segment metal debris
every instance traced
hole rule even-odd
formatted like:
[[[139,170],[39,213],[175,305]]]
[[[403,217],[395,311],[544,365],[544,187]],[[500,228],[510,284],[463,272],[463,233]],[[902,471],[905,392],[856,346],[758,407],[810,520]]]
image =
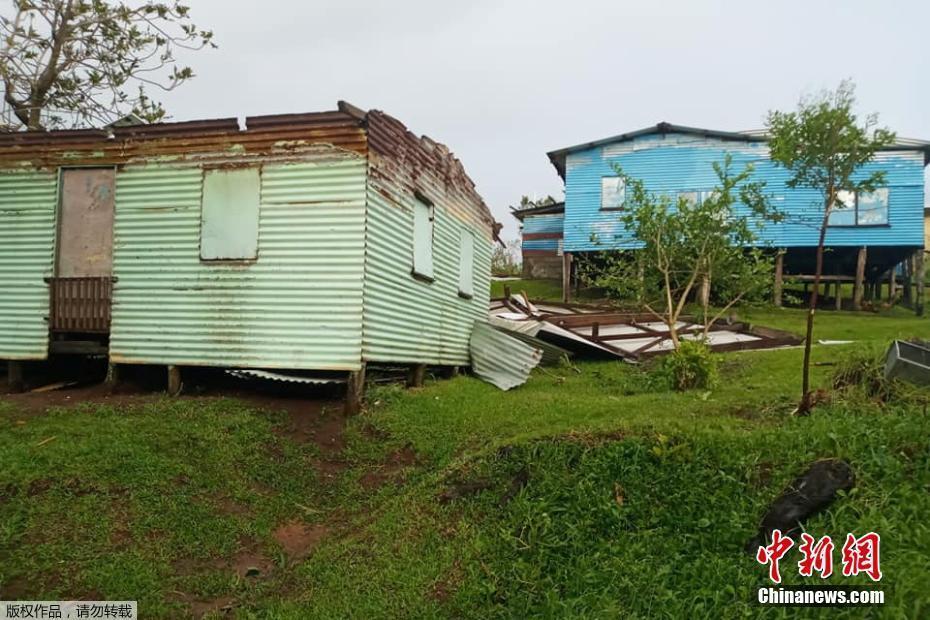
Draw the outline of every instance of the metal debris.
[[[521,385],[526,382],[531,371],[541,362],[543,351],[513,337],[482,321],[475,321],[470,340],[470,349],[473,372],[480,378],[503,390],[508,390]]]
[[[345,383],[347,379],[345,375],[339,376],[326,376],[316,375],[312,376],[288,374],[261,370],[239,369],[226,370],[226,373],[237,378],[244,379],[258,379],[300,384],[316,384],[314,385]]]
[[[930,348],[922,344],[897,340],[892,343],[887,354],[884,373],[886,380],[896,378],[918,385],[930,385]]]
[[[652,314],[640,313],[620,313],[605,307],[530,302],[525,295],[491,299],[489,321],[497,327],[532,336],[585,355],[618,357],[630,362],[637,362],[647,357],[669,352],[674,348],[667,325]],[[711,325],[707,335],[707,343],[715,351],[772,348],[799,344],[802,340],[787,332],[758,327],[738,322],[732,323],[720,320]],[[684,318],[676,324],[679,336],[684,339],[696,339],[704,337],[704,326]]]

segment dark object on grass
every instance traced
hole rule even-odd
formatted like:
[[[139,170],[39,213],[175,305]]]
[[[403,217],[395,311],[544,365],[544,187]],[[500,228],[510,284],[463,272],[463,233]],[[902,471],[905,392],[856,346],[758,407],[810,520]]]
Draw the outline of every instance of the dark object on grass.
[[[790,483],[768,510],[762,520],[758,534],[746,544],[746,551],[752,553],[770,540],[772,531],[778,529],[786,536],[794,536],[800,529],[803,521],[827,508],[835,500],[837,492],[851,489],[855,482],[855,475],[849,464],[839,459],[827,459],[814,462],[807,471]]]

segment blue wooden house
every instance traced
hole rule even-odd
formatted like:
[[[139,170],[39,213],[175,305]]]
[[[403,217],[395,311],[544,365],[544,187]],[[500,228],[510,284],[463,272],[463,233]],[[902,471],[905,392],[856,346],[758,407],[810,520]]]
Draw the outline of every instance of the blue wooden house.
[[[641,130],[552,151],[548,155],[565,184],[563,263],[570,266],[574,254],[621,248],[630,235],[621,224],[618,211],[622,209],[626,190],[613,165],[618,164],[627,175],[643,180],[648,190],[699,201],[713,189],[717,180],[712,164],[731,154],[735,171],[751,163],[757,180],[764,181],[776,207],[786,215],[784,221],[763,227],[757,244],[776,252],[776,302],[780,304],[781,274],[803,281],[811,279],[823,210],[821,194],[811,190],[787,188],[788,172],[770,159],[766,136],[758,132],[727,132],[661,123]],[[910,265],[916,281],[916,269],[922,269],[924,241],[924,169],[930,159],[930,142],[902,139],[880,152],[860,173],[865,176],[875,170],[885,170],[886,186],[868,195],[841,194],[841,203],[831,215],[826,240],[825,282],[834,285],[838,308],[842,282],[855,282],[854,305],[858,305],[864,288],[874,293],[875,286],[887,277],[892,297],[903,272],[895,266]],[[569,268],[562,282],[568,282]]]

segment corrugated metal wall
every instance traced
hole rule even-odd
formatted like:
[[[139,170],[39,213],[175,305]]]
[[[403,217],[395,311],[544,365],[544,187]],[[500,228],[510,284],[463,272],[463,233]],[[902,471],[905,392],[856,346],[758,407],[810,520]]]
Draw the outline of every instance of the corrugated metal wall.
[[[325,160],[294,163],[265,163],[262,172],[258,259],[253,262],[210,263],[199,260],[202,169],[154,164],[127,167],[117,175],[114,272],[116,278],[110,351],[115,362],[320,369],[354,369],[360,366],[364,251],[366,158],[332,149]]]
[[[717,184],[712,162],[721,162],[728,151],[733,157],[734,171],[740,171],[747,162],[755,166],[755,179],[767,181],[767,191],[774,194],[774,204],[789,215],[784,223],[770,224],[761,232],[760,244],[782,247],[816,246],[822,211],[819,194],[809,190],[793,190],[786,187],[787,172],[768,159],[768,146],[764,143],[736,143],[681,134],[645,136],[632,140],[569,154],[566,161],[565,251],[590,251],[617,247],[625,235],[616,212],[601,212],[600,207],[601,177],[615,175],[612,164],[617,162],[627,174],[643,180],[650,191],[661,192],[698,191],[711,189]],[[876,159],[860,172],[864,176],[875,170],[885,170],[889,195],[889,226],[830,228],[827,237],[827,246],[921,246],[923,242],[924,177],[922,152],[880,152]]]
[[[44,359],[47,355],[49,298],[48,287],[43,278],[52,275],[55,238],[55,218],[57,199],[57,175],[51,172],[39,171],[0,172],[0,359]]]
[[[471,300],[458,297],[460,228],[467,225],[463,220],[452,215],[441,201],[436,201],[434,232],[434,281],[430,283],[412,277],[413,227],[413,196],[402,205],[384,195],[404,196],[402,192],[373,176],[369,181],[363,357],[368,361],[464,365],[469,361],[468,342],[474,320],[486,320],[489,297],[491,244],[487,231],[474,227],[474,294]]]
[[[522,247],[523,251],[532,250],[542,250],[552,252],[557,252],[559,245],[559,238],[551,235],[563,235],[564,214],[544,214],[542,215],[528,215],[524,218],[522,231],[523,235]],[[534,235],[546,235],[546,238],[533,238]]]

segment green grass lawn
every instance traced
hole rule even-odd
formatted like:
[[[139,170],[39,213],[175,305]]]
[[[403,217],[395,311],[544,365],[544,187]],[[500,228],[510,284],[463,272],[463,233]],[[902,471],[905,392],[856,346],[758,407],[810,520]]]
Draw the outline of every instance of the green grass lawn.
[[[44,599],[79,597],[138,599],[146,617],[176,618],[205,612],[246,618],[543,617],[927,617],[930,612],[926,583],[930,574],[930,421],[919,398],[879,405],[861,394],[836,398],[804,419],[790,416],[800,388],[800,348],[727,354],[722,358],[721,385],[714,390],[678,393],[657,389],[645,369],[620,362],[591,362],[536,370],[526,385],[505,393],[469,376],[430,381],[422,390],[383,386],[370,391],[367,412],[350,420],[334,448],[288,432],[289,414],[223,398],[152,398],[112,405],[69,406],[38,414],[23,410],[14,397],[0,402],[0,595]],[[880,532],[886,604],[882,609],[762,609],[753,604],[756,588],[766,584],[764,569],[742,550],[769,502],[815,458],[845,457],[857,472],[857,487],[804,526],[814,535]],[[815,382],[826,386],[835,364],[859,346],[881,347],[892,337],[928,336],[930,321],[896,309],[883,314],[818,313],[816,339],[857,340],[857,345],[815,346]],[[791,309],[747,309],[737,313],[751,322],[801,333],[805,312]],[[792,554],[781,564],[788,584],[800,583]],[[835,575],[829,584],[868,583]]]

